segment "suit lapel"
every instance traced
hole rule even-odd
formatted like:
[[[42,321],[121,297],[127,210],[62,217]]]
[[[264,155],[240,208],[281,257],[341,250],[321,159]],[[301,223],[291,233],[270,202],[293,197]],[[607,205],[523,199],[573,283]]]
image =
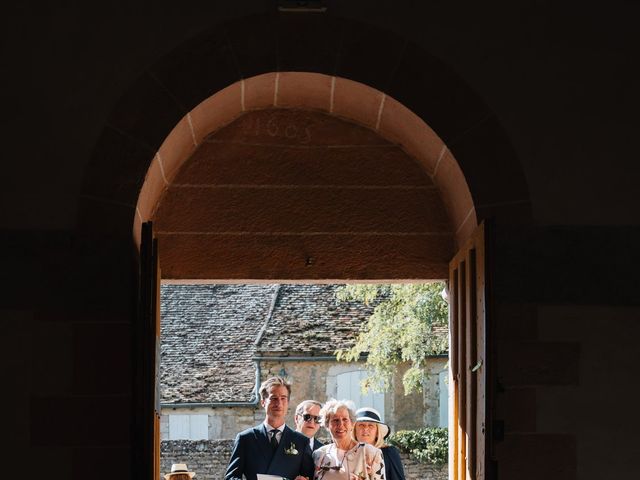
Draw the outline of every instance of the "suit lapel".
[[[282,435],[277,448],[273,454],[269,463],[269,470],[272,466],[276,465],[278,460],[282,458],[283,452],[286,447],[290,444],[291,440],[291,429],[285,425]],[[269,444],[269,450],[271,447]]]
[[[260,451],[264,458],[267,463],[270,463],[272,456],[272,449],[270,444],[266,427],[263,423],[260,427],[254,428],[254,434],[256,438],[256,442],[258,446],[258,450]]]
[[[288,448],[291,442],[291,431],[292,431],[289,427],[285,425],[277,451],[278,452],[283,448]]]

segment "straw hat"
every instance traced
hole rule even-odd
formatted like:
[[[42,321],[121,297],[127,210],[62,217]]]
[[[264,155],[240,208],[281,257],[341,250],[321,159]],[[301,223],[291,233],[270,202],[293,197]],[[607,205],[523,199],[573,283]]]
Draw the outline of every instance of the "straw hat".
[[[166,480],[169,480],[172,476],[180,474],[187,474],[192,478],[196,475],[195,472],[189,472],[186,464],[182,464],[178,463],[180,464],[173,464],[171,468],[171,473],[169,473],[164,476]]]

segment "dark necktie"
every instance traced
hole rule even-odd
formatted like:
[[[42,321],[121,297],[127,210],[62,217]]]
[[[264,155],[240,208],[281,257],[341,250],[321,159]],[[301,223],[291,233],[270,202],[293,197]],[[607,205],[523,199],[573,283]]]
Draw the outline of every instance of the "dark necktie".
[[[277,429],[273,429],[270,431],[271,437],[270,443],[272,447],[272,448],[274,451],[276,450],[278,446],[278,442],[276,434],[277,434],[278,430]]]

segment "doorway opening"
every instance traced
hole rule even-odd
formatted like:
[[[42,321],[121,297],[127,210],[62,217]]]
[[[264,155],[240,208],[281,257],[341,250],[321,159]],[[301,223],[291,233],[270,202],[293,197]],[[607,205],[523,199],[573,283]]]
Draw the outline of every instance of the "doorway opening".
[[[352,401],[354,409],[373,406],[392,433],[385,442],[400,449],[409,474],[427,480],[435,474],[446,475],[448,404],[448,309],[443,294],[445,283],[384,285],[376,284],[189,284],[181,282],[161,284],[161,326],[160,395],[161,471],[167,471],[173,463],[185,463],[202,478],[223,478],[235,435],[264,421],[264,412],[258,402],[258,386],[270,376],[281,376],[293,385],[286,423],[296,429],[295,406],[308,399],[323,403],[332,398]],[[385,360],[393,373],[386,378],[381,377],[382,355],[389,349],[399,349]],[[314,435],[321,443],[330,441],[328,430],[321,427]],[[350,351],[355,361],[348,361],[343,357]],[[418,343],[425,347],[423,351],[415,351]],[[427,441],[432,443],[427,449],[420,445]],[[413,380],[406,389],[403,380]],[[373,350],[360,353],[357,347]],[[406,357],[406,361],[399,361],[395,356]],[[336,352],[342,352],[342,359],[337,359]],[[417,370],[421,376],[415,383]],[[377,345],[369,345],[373,338]]]
[[[239,81],[200,104],[180,122],[155,156],[140,196],[134,230],[147,225],[147,244],[162,244],[162,276],[158,272],[157,247],[151,257],[157,262],[146,269],[166,281],[225,282],[368,282],[421,281],[448,277],[452,304],[451,323],[459,372],[450,377],[450,386],[461,385],[448,411],[457,427],[453,457],[449,463],[453,478],[480,478],[484,459],[480,445],[484,443],[485,425],[470,427],[467,418],[485,421],[485,407],[474,407],[475,416],[465,413],[471,398],[484,399],[486,365],[476,357],[484,353],[484,344],[472,349],[466,334],[476,328],[465,323],[473,317],[477,328],[484,328],[484,289],[483,279],[484,269],[468,266],[483,261],[483,230],[475,231],[476,213],[463,173],[447,147],[419,117],[385,94],[353,81],[318,74],[279,72]],[[156,443],[148,449],[158,449],[160,404],[156,403]],[[150,296],[149,313],[161,296]],[[462,382],[476,382],[474,388],[462,389]],[[321,92],[326,92],[326,108],[320,105]],[[355,94],[361,100],[356,107],[352,102]],[[486,341],[486,336],[476,335],[476,341]],[[149,356],[156,358],[154,349],[149,346]]]

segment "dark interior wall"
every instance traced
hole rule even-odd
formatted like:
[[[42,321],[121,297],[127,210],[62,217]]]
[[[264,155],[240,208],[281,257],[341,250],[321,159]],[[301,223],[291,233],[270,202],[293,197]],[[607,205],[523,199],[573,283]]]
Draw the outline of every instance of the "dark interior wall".
[[[636,344],[640,334],[640,309],[636,307],[624,307],[607,305],[575,307],[559,306],[542,306],[537,311],[539,338],[547,342],[571,342],[579,344],[581,361],[578,372],[578,383],[571,385],[539,388],[537,392],[537,428],[539,432],[558,432],[576,435],[577,478],[613,478],[626,475],[634,469],[635,460],[640,452],[636,433],[640,427],[640,420],[632,413],[640,391],[636,381],[630,380],[636,377],[635,367],[638,357]]]
[[[5,453],[24,469],[26,478],[83,478],[88,474],[94,478],[106,478],[106,465],[122,462],[128,467],[130,462],[131,389],[132,385],[131,336],[132,313],[135,303],[134,262],[130,243],[66,231],[4,231],[1,236],[0,252],[2,288],[0,315],[2,322],[2,374],[3,382],[2,407],[8,412],[5,425],[10,434],[4,439]]]
[[[539,227],[533,228],[497,227],[491,250],[494,259],[492,281],[493,301],[491,308],[493,349],[489,357],[494,359],[496,383],[493,398],[498,438],[493,443],[493,452],[498,461],[499,478],[611,478],[632,471],[628,459],[637,456],[636,433],[640,423],[626,413],[633,410],[640,388],[636,382],[626,381],[634,376],[633,365],[640,356],[633,344],[638,340],[640,295],[632,279],[640,257],[633,246],[640,238],[638,227]]]
[[[330,16],[359,21],[387,32],[371,44],[360,44],[358,38],[344,38],[343,44],[352,47],[355,55],[336,64],[335,57],[325,61],[327,70],[334,69],[348,78],[361,72],[364,82],[391,92],[394,74],[404,68],[398,57],[415,43],[461,76],[482,98],[507,131],[523,167],[535,207],[536,221],[552,224],[637,224],[638,214],[623,208],[631,202],[633,176],[623,174],[633,167],[632,159],[635,107],[638,103],[637,76],[633,64],[637,35],[632,23],[637,7],[628,2],[605,9],[583,6],[579,9],[536,2],[488,5],[402,2],[333,2],[328,2]],[[180,45],[207,31],[233,20],[274,11],[274,2],[257,0],[185,7],[169,2],[155,2],[153,10],[142,6],[106,7],[95,11],[74,7],[46,7],[38,2],[6,12],[7,25],[3,32],[5,64],[8,74],[3,77],[6,147],[12,154],[29,144],[29,158],[41,160],[36,175],[27,162],[10,162],[3,174],[7,180],[2,199],[13,199],[13,208],[1,210],[2,225],[14,228],[74,228],[84,168],[116,103],[141,74]],[[306,50],[303,57],[323,61],[318,45],[339,43],[339,31],[331,39],[301,40],[274,37],[276,33],[252,22],[251,29],[233,28],[233,34],[245,39],[244,51],[255,52],[275,42]],[[254,75],[255,71],[310,67],[273,55],[270,60],[249,68],[231,61],[231,77]],[[412,76],[398,77],[397,91],[409,86]],[[214,92],[219,85],[199,86]],[[50,200],[45,206],[38,200],[41,195]],[[29,178],[31,189],[21,186]],[[215,69],[224,77],[220,63]]]
[[[129,110],[118,126],[111,123],[118,100],[155,64],[185,42],[230,20],[236,21],[232,34],[249,54],[276,40],[285,47],[266,64],[231,64],[234,79],[267,70],[311,68],[311,60],[348,77],[355,76],[403,101],[406,92],[429,87],[428,78],[401,60],[426,52],[459,75],[493,114],[488,123],[472,115],[459,121],[479,122],[471,134],[488,163],[501,152],[493,150],[491,130],[496,124],[508,137],[525,178],[534,224],[543,228],[527,233],[509,231],[499,235],[496,280],[498,332],[503,338],[497,351],[498,372],[508,378],[499,412],[506,427],[498,478],[540,478],[535,466],[546,466],[545,478],[602,478],[604,470],[630,474],[627,458],[637,458],[634,418],[613,418],[637,397],[631,367],[640,361],[635,345],[638,301],[632,266],[638,264],[635,249],[640,213],[636,207],[637,153],[634,136],[637,129],[637,6],[627,3],[596,9],[534,2],[499,5],[401,2],[327,2],[331,18],[344,18],[389,32],[373,43],[359,43],[359,38],[309,34],[304,42],[238,19],[275,10],[272,1],[211,3],[189,12],[175,2],[148,6],[105,7],[99,12],[33,3],[7,11],[3,31],[3,150],[0,222],[1,295],[0,308],[3,329],[2,370],[11,394],[2,394],[11,458],[28,470],[28,478],[105,478],[130,464],[131,323],[134,317],[134,261],[130,233],[133,211],[123,197],[134,195],[142,178],[123,179],[116,190],[87,189],[87,168],[109,134],[122,141],[100,175],[108,176],[131,168],[123,160],[133,151],[142,158],[152,153],[158,138],[136,143],[122,129],[132,121],[152,121],[159,136],[172,127],[171,119]],[[353,56],[325,64],[324,45],[350,45]],[[432,126],[456,147],[456,123]],[[531,356],[515,357],[513,339],[532,345]],[[494,183],[510,184],[511,174],[493,164]],[[616,375],[598,384],[590,374],[616,368]],[[589,391],[601,384],[610,395],[599,393],[598,413]],[[464,166],[471,178],[487,166],[477,163]],[[188,99],[177,99],[176,116],[189,107]],[[489,198],[491,193],[477,184],[475,194]],[[508,218],[509,205],[503,204],[501,218]],[[220,85],[199,85],[214,92]],[[517,364],[518,358],[540,362]],[[429,119],[430,109],[417,112]],[[539,377],[523,383],[527,374]],[[461,158],[465,145],[457,143]]]

